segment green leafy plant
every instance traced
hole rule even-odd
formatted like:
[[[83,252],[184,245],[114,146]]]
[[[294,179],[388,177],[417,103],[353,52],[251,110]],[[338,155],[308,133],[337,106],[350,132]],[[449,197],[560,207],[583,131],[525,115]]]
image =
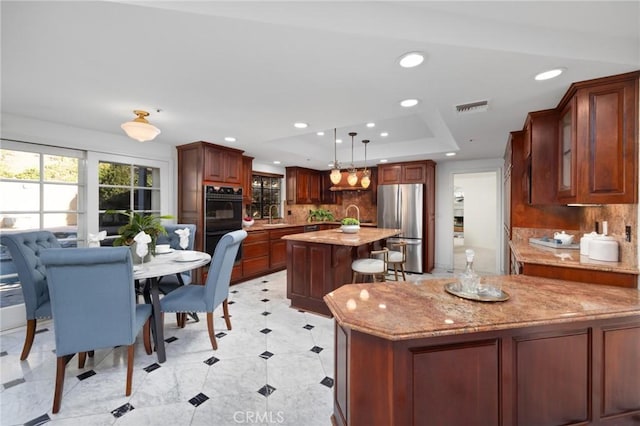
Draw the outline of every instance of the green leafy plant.
[[[342,225],[359,225],[360,223],[358,219],[349,217],[345,217],[347,218],[343,218],[341,222]]]
[[[316,210],[309,210],[308,221],[308,222],[317,221],[334,221],[335,219],[331,211],[323,209],[318,209]]]
[[[122,226],[118,229],[119,237],[114,240],[113,246],[131,245],[134,241],[133,239],[139,232],[143,231],[151,237],[151,249],[154,250],[158,235],[168,235],[160,219],[170,219],[174,216],[166,215],[160,215],[142,214],[129,210],[121,211],[107,210],[106,214],[121,214],[129,218],[129,223]]]

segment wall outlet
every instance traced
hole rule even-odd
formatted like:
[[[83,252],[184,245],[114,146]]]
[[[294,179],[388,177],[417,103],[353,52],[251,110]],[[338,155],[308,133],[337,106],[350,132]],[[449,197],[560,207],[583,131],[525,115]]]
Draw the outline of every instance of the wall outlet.
[[[631,226],[625,226],[625,239],[627,242],[631,242]]]

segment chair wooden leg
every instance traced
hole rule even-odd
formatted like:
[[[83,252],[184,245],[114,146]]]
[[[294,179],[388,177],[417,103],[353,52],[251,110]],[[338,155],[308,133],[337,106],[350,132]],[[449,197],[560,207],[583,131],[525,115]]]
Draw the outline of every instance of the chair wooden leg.
[[[80,369],[84,368],[86,360],[87,354],[87,352],[82,352],[78,353],[78,368]]]
[[[23,344],[23,349],[21,355],[20,360],[26,360],[29,354],[34,340],[37,320],[35,319],[31,319],[27,321],[27,327],[24,345]]]
[[[228,308],[228,299],[225,299],[223,302],[223,314],[226,324],[228,330],[231,330],[232,328],[231,324],[230,319]]]
[[[352,283],[356,283],[357,274],[358,273],[354,272],[353,273]]]
[[[176,313],[176,323],[177,327],[182,328],[181,325],[181,313]]]
[[[145,350],[148,355],[152,355],[151,337],[150,333],[151,325],[151,318],[148,318],[143,327],[143,339]]]
[[[57,357],[56,370],[56,379],[55,384],[53,405],[52,412],[54,414],[58,413],[60,408],[63,391],[66,365],[73,355],[66,355]]]
[[[402,276],[404,281],[406,281],[405,271],[404,268],[404,264],[400,264],[401,272]]]
[[[207,312],[207,323],[209,335],[213,350],[217,350],[217,344],[216,340],[215,335],[213,320],[213,313],[211,312]]]
[[[127,374],[126,383],[126,389],[125,396],[131,396],[132,380],[134,361],[134,354],[135,352],[134,347],[134,343],[128,346]]]
[[[397,264],[394,263],[393,267],[394,267],[395,282],[396,281],[400,280],[398,278],[398,268]]]

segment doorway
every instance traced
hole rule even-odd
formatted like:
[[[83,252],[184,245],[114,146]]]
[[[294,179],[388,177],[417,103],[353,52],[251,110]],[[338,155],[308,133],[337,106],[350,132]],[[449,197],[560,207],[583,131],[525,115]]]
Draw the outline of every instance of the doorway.
[[[497,190],[498,184],[498,174],[494,171],[487,172],[465,173],[454,174],[453,179],[453,222],[454,226],[453,239],[453,266],[455,272],[461,271],[465,268],[466,262],[465,250],[470,249],[475,251],[474,266],[476,272],[484,274],[497,274],[499,269],[497,262],[499,258],[498,247],[498,223],[500,218],[496,217],[498,198]]]

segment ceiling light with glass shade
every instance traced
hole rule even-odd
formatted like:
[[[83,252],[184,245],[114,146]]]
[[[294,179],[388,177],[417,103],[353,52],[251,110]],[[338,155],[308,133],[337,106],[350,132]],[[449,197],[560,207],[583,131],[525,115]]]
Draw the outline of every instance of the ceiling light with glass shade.
[[[333,167],[330,174],[330,179],[333,184],[336,185],[341,181],[341,175],[340,166],[337,160],[337,131],[334,127],[334,158]]]
[[[347,181],[350,186],[355,186],[357,183],[358,179],[357,175],[357,171],[354,165],[353,160],[354,138],[357,134],[356,132],[351,132],[347,134],[352,137],[352,155],[351,162],[350,166],[348,170],[348,174]]]
[[[367,146],[370,141],[368,140],[362,140],[363,145],[364,143],[365,151],[365,156],[364,169],[362,175],[361,181],[361,185],[364,189],[368,188],[371,182],[370,178],[371,174],[370,170],[368,169],[367,168]]]
[[[131,121],[122,124],[121,127],[129,137],[138,141],[143,142],[153,140],[161,131],[157,128],[149,123],[145,117],[149,116],[148,112],[141,110],[134,110],[133,112],[138,116]]]

